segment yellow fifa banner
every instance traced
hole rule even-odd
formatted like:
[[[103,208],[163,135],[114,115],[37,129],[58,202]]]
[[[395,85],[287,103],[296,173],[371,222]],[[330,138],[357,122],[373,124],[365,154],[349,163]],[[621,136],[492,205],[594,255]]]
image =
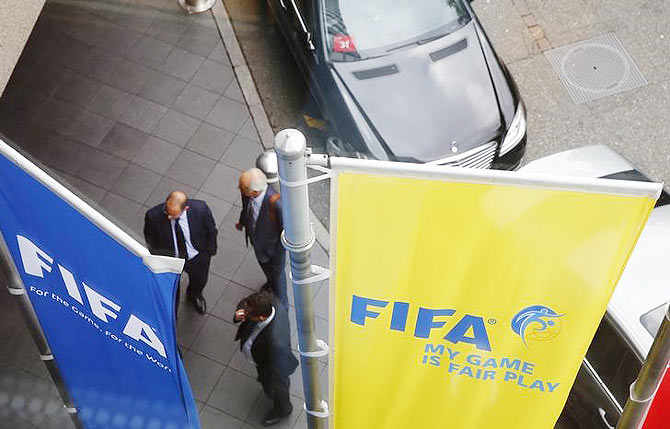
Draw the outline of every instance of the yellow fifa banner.
[[[492,171],[468,171],[416,165],[405,167],[397,163],[334,159],[331,201],[331,265],[334,269],[330,290],[330,427],[339,429],[404,428],[552,428],[560,415],[583,358],[619,278],[659,194],[661,184],[594,179],[570,179]]]

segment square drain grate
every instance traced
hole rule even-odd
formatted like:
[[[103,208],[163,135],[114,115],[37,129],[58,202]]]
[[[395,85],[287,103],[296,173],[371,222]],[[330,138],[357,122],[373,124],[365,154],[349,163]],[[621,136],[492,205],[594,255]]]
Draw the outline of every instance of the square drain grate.
[[[553,69],[563,83],[574,102],[578,104],[612,95],[621,92],[646,85],[647,81],[614,33],[610,33],[592,38],[588,40],[546,51],[545,54]]]

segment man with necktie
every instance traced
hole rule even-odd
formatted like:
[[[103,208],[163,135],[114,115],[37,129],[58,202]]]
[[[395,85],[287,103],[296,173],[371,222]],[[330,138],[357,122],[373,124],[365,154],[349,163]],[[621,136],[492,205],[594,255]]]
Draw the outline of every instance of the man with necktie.
[[[168,196],[165,203],[156,206],[147,211],[145,216],[144,233],[145,239],[150,252],[156,255],[170,256],[185,259],[184,271],[188,273],[189,282],[186,293],[187,301],[201,314],[206,314],[206,302],[202,292],[207,282],[211,257],[217,253],[217,230],[211,210],[204,201],[191,199],[182,191],[173,191]],[[179,291],[178,289],[175,306],[176,313],[179,301]]]
[[[240,341],[240,349],[247,361],[256,366],[259,381],[267,397],[272,400],[273,406],[264,417],[263,426],[273,426],[292,413],[293,408],[290,399],[290,375],[297,369],[298,361],[291,351],[288,313],[281,303],[269,292],[261,291],[244,298],[237,306],[233,319],[234,324],[241,322],[235,340]]]
[[[258,168],[252,168],[242,173],[238,182],[242,200],[242,208],[239,219],[236,225],[237,231],[244,229],[247,245],[251,242],[257,259],[267,279],[266,288],[270,288],[283,305],[288,308],[287,288],[285,274],[285,250],[282,245],[280,237],[283,227],[280,194],[267,185],[267,179],[264,173]]]

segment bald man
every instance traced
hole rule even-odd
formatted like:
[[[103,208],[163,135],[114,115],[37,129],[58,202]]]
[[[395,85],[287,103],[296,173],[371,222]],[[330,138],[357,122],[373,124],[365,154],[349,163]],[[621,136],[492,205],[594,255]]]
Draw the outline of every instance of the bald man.
[[[184,271],[188,273],[189,283],[186,293],[188,302],[201,314],[206,314],[206,302],[202,292],[207,282],[211,257],[217,253],[217,230],[211,210],[204,201],[191,199],[182,191],[173,191],[168,196],[164,204],[160,204],[147,211],[145,216],[144,233],[145,239],[150,252],[156,255],[170,256],[185,259]],[[177,311],[179,300],[179,290],[177,294],[175,312]]]
[[[251,242],[258,261],[267,279],[266,287],[270,287],[274,294],[284,306],[288,309],[288,302],[285,272],[285,252],[280,238],[283,227],[280,195],[267,185],[267,179],[264,173],[258,168],[251,168],[240,175],[238,185],[241,193],[242,203],[242,209],[236,227],[239,231],[244,230],[247,245]]]

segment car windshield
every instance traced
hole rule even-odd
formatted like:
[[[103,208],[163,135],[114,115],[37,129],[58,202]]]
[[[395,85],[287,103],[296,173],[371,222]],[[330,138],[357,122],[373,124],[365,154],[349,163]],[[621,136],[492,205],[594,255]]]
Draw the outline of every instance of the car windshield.
[[[409,46],[428,42],[451,33],[465,25],[471,19],[461,0],[325,0],[326,39],[330,58],[334,61],[354,61],[382,55]]]

